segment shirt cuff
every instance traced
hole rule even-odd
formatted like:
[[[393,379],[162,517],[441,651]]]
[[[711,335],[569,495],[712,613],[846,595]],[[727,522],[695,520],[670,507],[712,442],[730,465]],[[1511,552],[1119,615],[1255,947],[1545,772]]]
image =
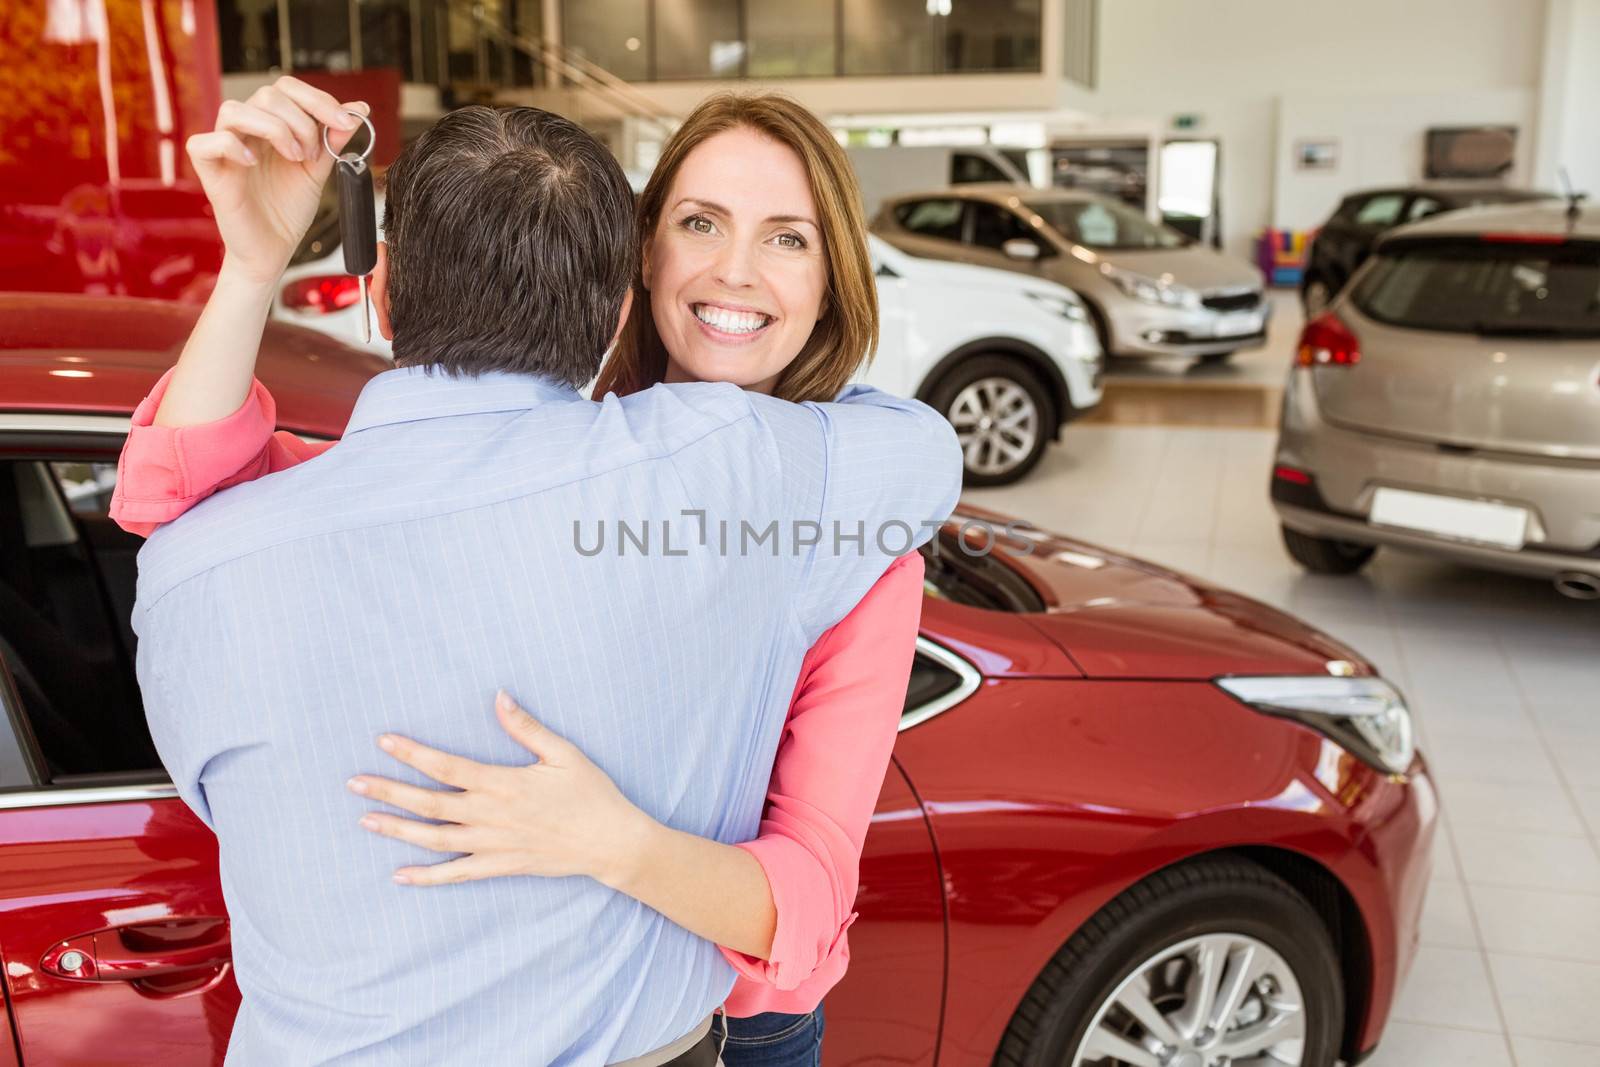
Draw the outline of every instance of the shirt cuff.
[[[724,957],[742,978],[787,991],[802,985],[839,953],[848,951],[845,933],[858,916],[852,911],[841,925],[834,926],[830,914],[819,914],[823,908],[831,913],[833,892],[806,893],[804,886],[808,873],[817,869],[817,858],[800,843],[780,832],[763,834],[758,839],[736,845],[756,857],[767,876],[776,911],[776,926],[768,961],[719,946]],[[812,899],[824,894],[829,900]]]
[[[249,395],[235,412],[218,421],[183,427],[158,426],[153,422],[175,371],[169,369],[135,410],[129,435],[119,459],[118,476],[109,515],[129,530],[171,521],[230,480],[260,457],[276,422],[275,402],[266,387],[253,378]]]

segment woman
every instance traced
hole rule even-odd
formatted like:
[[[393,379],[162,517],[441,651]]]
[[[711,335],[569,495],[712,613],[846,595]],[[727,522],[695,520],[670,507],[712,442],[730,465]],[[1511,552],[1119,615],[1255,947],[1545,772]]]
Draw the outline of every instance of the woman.
[[[818,1064],[824,995],[846,970],[861,847],[894,741],[920,613],[922,561],[915,553],[895,562],[856,608],[812,647],[800,671],[757,839],[734,847],[696,840],[699,848],[739,849],[755,858],[766,878],[749,889],[615,870],[633,855],[575,858],[597,841],[627,840],[614,830],[631,806],[579,751],[542,729],[503,696],[496,706],[502,725],[541,758],[537,767],[491,767],[439,753],[403,738],[383,738],[384,750],[423,773],[483,799],[472,821],[451,824],[461,847],[444,847],[437,826],[372,812],[361,823],[375,832],[465,856],[447,863],[398,871],[397,880],[420,886],[510,874],[590,873],[719,945],[739,976],[727,1003],[725,1064]],[[721,95],[702,103],[669,142],[636,207],[643,249],[629,318],[595,391],[627,393],[661,382],[726,381],[792,401],[831,400],[876,346],[877,305],[858,192],[847,160],[828,129],[786,97]],[[146,533],[219,489],[301,462],[325,448],[273,430],[273,399],[258,382],[233,413],[239,395],[210,369],[179,365],[139,408],[125,452],[111,515],[131,531]],[[253,111],[283,115],[282,102],[267,93],[226,118],[261,156],[287,167],[281,133]],[[427,817],[429,793],[365,774],[350,781],[353,792]],[[730,948],[732,918],[764,933]],[[723,922],[709,922],[703,900],[716,899]],[[282,88],[304,100],[304,87],[287,79]]]

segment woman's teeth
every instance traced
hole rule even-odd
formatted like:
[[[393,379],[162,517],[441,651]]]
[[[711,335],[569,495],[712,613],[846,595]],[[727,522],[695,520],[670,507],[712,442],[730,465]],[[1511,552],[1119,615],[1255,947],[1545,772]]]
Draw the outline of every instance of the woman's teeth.
[[[720,331],[730,333],[752,333],[764,327],[771,321],[770,317],[762,314],[749,312],[739,312],[704,304],[693,305],[693,312],[700,321]]]

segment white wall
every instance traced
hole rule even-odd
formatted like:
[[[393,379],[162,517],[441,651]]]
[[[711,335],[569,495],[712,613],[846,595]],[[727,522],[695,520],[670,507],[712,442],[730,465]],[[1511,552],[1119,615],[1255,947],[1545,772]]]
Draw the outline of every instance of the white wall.
[[[1425,132],[1429,127],[1487,124],[1516,126],[1519,130],[1514,168],[1503,180],[1510,185],[1532,185],[1532,162],[1537,93],[1531,89],[1487,89],[1441,94],[1319,95],[1289,94],[1279,101],[1273,184],[1273,226],[1306,231],[1322,224],[1345,194],[1360,188],[1392,184],[1405,184],[1423,180]],[[1293,155],[1296,140],[1338,140],[1339,156],[1335,170],[1299,170]]]
[[[1600,0],[1550,0],[1544,47],[1544,75],[1539,102],[1539,116],[1533,178],[1540,187],[1560,190],[1560,169],[1565,168],[1575,189],[1588,192],[1593,199],[1600,199]]]
[[[1531,141],[1544,40],[1544,0],[1342,0],[1338,4],[1308,0],[1102,0],[1098,88],[1092,91],[1062,82],[1060,105],[1117,119],[1150,118],[1167,125],[1179,113],[1198,113],[1202,120],[1194,135],[1221,139],[1223,233],[1229,250],[1248,255],[1256,233],[1274,222],[1279,198],[1297,222],[1329,193],[1319,184],[1302,189],[1295,178],[1286,178],[1280,191],[1280,165],[1293,146],[1279,141],[1282,111],[1293,126],[1308,116],[1349,129],[1374,174],[1385,155],[1420,174],[1422,129],[1437,122],[1503,121],[1507,112],[1521,117],[1520,142]],[[1341,118],[1315,100],[1345,97]]]

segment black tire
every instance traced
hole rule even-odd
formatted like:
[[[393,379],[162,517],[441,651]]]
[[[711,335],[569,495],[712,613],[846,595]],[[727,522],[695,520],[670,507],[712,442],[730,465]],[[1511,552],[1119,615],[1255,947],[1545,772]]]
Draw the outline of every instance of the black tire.
[[[1036,413],[1037,428],[1031,448],[1017,462],[1008,464],[1000,471],[977,470],[968,462],[965,471],[965,485],[973,487],[998,486],[1013,483],[1025,476],[1036,466],[1049,442],[1055,438],[1059,422],[1056,402],[1050,391],[1026,363],[1014,357],[1000,354],[979,354],[961,360],[929,391],[929,404],[954,423],[953,408],[958,397],[969,386],[984,379],[1001,379],[1018,387],[1026,394]]]
[[[1242,858],[1216,857],[1169,868],[1128,889],[1085,923],[1049,964],[1023,1000],[1006,1031],[994,1061],[996,1067],[1072,1067],[1073,1058],[1103,1004],[1138,967],[1168,947],[1205,934],[1226,932],[1250,936],[1268,945],[1287,962],[1302,990],[1306,1019],[1303,1067],[1333,1067],[1339,1055],[1345,1008],[1338,953],[1320,916],[1295,889],[1272,873]]]
[[[1229,362],[1235,354],[1235,350],[1226,352],[1208,354],[1198,357],[1197,365],[1203,367],[1220,366]]]
[[[1317,537],[1282,526],[1281,530],[1285,547],[1292,558],[1311,573],[1329,575],[1348,575],[1359,571],[1372,559],[1376,550],[1374,546]]]

